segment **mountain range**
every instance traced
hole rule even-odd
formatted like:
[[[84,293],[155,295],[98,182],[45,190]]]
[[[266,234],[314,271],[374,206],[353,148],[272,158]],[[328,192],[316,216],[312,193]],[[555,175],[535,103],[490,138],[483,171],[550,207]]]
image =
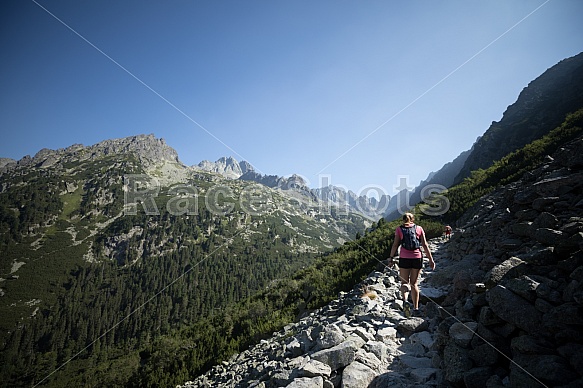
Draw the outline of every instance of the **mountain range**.
[[[350,190],[331,185],[314,189],[309,188],[306,182],[301,176],[294,174],[288,177],[282,177],[275,175],[263,175],[256,172],[252,165],[245,161],[239,162],[231,157],[223,157],[214,162],[211,162],[206,160],[193,167],[205,171],[217,173],[227,178],[259,183],[268,187],[285,191],[291,191],[300,192],[316,201],[322,201],[328,205],[325,206],[332,206],[338,209],[344,209],[345,212],[352,212],[364,215],[374,220],[378,220],[382,215],[390,196],[386,195],[382,195],[380,199],[369,197],[365,195],[359,196]]]

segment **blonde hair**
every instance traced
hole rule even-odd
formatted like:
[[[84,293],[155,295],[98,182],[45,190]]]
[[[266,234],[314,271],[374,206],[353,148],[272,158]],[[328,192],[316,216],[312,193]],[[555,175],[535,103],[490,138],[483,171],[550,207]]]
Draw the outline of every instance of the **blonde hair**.
[[[413,223],[415,218],[413,214],[411,213],[405,213],[402,218],[404,224],[405,223]]]

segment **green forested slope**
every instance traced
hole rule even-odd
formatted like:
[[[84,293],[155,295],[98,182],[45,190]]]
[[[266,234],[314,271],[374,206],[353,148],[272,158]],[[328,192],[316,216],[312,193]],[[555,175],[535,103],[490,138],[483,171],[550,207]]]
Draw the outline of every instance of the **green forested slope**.
[[[308,216],[305,211],[297,211],[296,201],[274,191],[270,193],[270,208],[261,215],[243,211],[239,202],[233,201],[234,208],[227,214],[208,211],[203,194],[217,185],[216,177],[202,174],[188,181],[202,195],[189,199],[197,210],[189,215],[167,212],[169,200],[177,198],[171,187],[162,187],[155,199],[160,214],[146,215],[144,206],[134,215],[124,213],[124,175],[144,173],[139,162],[130,155],[121,154],[88,161],[69,161],[46,169],[35,167],[19,168],[2,175],[3,191],[0,195],[0,253],[0,350],[1,384],[8,386],[29,386],[40,381],[51,386],[70,385],[124,385],[137,370],[140,351],[162,343],[158,338],[197,323],[227,306],[248,298],[277,279],[286,277],[312,262],[317,253],[329,250],[345,237],[365,228],[364,219],[357,215],[334,216],[330,214]],[[248,182],[221,181],[233,194],[250,187]]]

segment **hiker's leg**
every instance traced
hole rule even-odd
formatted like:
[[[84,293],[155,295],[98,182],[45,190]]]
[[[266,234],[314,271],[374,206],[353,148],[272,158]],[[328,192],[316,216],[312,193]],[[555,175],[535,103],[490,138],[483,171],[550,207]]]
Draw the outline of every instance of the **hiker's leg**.
[[[420,269],[411,269],[410,276],[411,292],[411,296],[414,308],[414,309],[418,309],[419,305],[419,296],[420,294],[418,285],[418,281],[419,275],[421,271]]]
[[[409,282],[410,277],[411,269],[407,268],[400,268],[399,271],[400,272],[401,286],[400,290],[401,292],[402,300],[406,302],[408,299],[409,293],[411,289]]]

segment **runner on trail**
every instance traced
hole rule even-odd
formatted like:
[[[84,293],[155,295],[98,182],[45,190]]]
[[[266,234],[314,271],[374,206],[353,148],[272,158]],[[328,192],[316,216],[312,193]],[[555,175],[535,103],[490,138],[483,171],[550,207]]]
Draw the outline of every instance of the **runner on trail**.
[[[429,264],[432,270],[435,269],[435,263],[425,237],[424,229],[414,223],[414,215],[410,213],[405,213],[402,218],[403,224],[396,228],[394,241],[391,250],[389,261],[389,266],[394,265],[394,258],[400,245],[399,263],[399,273],[401,281],[401,287],[400,289],[403,302],[403,309],[407,317],[411,316],[411,307],[408,301],[409,294],[410,292],[414,310],[413,314],[417,316],[420,315],[419,308],[419,293],[418,280],[423,264],[423,256],[421,250],[421,246],[429,260]],[[409,249],[405,248],[403,245],[407,245]]]
[[[451,237],[452,230],[451,226],[447,225],[446,224],[444,231],[446,241],[447,239],[448,241]]]

